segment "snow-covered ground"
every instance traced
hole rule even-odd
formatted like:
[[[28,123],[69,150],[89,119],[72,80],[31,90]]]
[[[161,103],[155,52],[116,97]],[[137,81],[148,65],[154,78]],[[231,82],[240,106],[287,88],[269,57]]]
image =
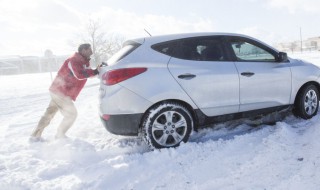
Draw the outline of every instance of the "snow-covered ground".
[[[320,188],[320,113],[310,120],[297,119],[289,113],[283,113],[262,118],[263,123],[259,125],[251,125],[261,121],[239,120],[215,125],[215,129],[207,128],[194,133],[189,142],[184,144],[177,148],[157,150],[151,151],[139,138],[116,136],[108,133],[101,124],[98,115],[98,79],[90,79],[75,103],[78,109],[78,117],[74,125],[68,132],[70,139],[62,140],[54,140],[55,131],[62,117],[59,113],[44,132],[43,137],[48,141],[39,143],[30,143],[28,139],[30,134],[48,105],[49,101],[48,87],[51,81],[49,72],[41,74],[30,74],[10,76],[0,76],[0,189],[9,190],[31,189],[38,190],[62,189],[67,190],[88,189],[92,190],[121,189],[147,190],[154,189],[175,189],[179,190],[192,189],[198,190],[227,189],[249,189],[258,190],[281,189],[286,190],[301,189],[316,190]],[[292,57],[301,58],[320,65],[320,52],[299,54],[291,54]],[[278,119],[275,125],[265,124],[274,118]],[[283,118],[278,121],[279,114]]]

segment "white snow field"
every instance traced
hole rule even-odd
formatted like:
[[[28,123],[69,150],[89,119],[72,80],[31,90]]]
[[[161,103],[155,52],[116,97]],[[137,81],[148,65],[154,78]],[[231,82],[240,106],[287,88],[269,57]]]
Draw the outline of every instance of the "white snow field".
[[[55,132],[62,117],[59,112],[43,134],[45,142],[29,143],[29,136],[44,112],[49,102],[49,88],[51,81],[49,73],[6,76],[0,76],[0,189],[7,190],[113,190],[150,190],[154,189],[163,190],[211,190],[215,189],[232,190],[244,189],[261,190],[279,189],[288,190],[320,190],[320,113],[310,120],[295,118],[291,113],[287,112],[273,114],[254,121],[245,119],[217,124],[212,128],[206,128],[194,133],[188,143],[181,144],[178,148],[151,150],[139,138],[118,136],[108,133],[102,125],[98,115],[98,97],[99,87],[97,78],[90,79],[75,103],[78,110],[78,117],[74,125],[68,132],[69,139],[59,140],[54,139]],[[320,66],[320,52],[301,53],[291,54],[292,57],[305,59]],[[272,121],[276,121],[275,125],[267,125]]]

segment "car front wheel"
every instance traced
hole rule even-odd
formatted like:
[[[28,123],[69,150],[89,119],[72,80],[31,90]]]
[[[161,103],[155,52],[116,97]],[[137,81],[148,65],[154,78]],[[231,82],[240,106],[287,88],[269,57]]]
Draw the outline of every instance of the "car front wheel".
[[[309,119],[316,115],[318,110],[319,104],[319,94],[318,90],[315,85],[310,84],[310,85],[305,86],[298,95],[295,104],[294,111],[295,115],[296,115],[304,119]]]
[[[142,127],[143,136],[148,145],[154,148],[166,148],[179,146],[180,142],[187,142],[188,139],[193,128],[193,119],[189,111],[183,105],[176,103],[162,103],[147,111],[144,117]]]

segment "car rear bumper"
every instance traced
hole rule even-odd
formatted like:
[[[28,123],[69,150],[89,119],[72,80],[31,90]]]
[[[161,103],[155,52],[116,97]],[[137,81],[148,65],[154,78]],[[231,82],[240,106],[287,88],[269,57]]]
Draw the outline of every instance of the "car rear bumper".
[[[102,122],[104,126],[110,133],[118,135],[131,136],[138,136],[139,131],[139,127],[141,119],[143,114],[142,113],[140,114],[129,114],[113,115],[107,116],[110,118],[106,119],[104,117],[100,116]]]

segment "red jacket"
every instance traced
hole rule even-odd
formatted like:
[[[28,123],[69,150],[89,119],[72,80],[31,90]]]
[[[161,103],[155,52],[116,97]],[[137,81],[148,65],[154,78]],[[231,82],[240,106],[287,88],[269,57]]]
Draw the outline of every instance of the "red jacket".
[[[88,78],[96,75],[97,71],[90,68],[89,60],[84,57],[78,53],[75,53],[73,56],[67,59],[59,70],[52,84],[49,89],[53,93],[62,95],[70,97],[75,101],[78,95],[84,86]]]

